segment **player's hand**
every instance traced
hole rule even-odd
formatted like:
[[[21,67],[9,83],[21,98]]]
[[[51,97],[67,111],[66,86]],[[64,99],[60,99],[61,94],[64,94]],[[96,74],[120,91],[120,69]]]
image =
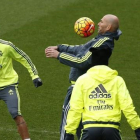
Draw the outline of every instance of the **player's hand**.
[[[139,128],[135,130],[135,135],[136,133],[137,140],[140,140],[140,128]]]
[[[41,79],[39,78],[37,78],[33,80],[34,85],[36,88],[42,85],[43,84]]]
[[[74,140],[74,135],[70,134],[66,134],[65,140]]]
[[[57,50],[58,48],[58,46],[50,46],[45,49],[45,55],[48,51],[49,50]]]
[[[57,58],[59,54],[59,52],[55,49],[51,47],[50,48],[46,48],[45,51],[46,57],[51,58]]]
[[[58,46],[50,46],[45,49],[51,49],[49,48],[56,50],[58,49]]]

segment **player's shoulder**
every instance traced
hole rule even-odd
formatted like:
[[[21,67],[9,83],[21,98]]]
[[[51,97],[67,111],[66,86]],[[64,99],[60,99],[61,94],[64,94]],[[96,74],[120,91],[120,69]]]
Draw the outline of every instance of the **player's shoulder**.
[[[98,37],[96,38],[92,41],[97,43],[95,44],[101,44],[99,45],[104,44],[112,44],[113,42],[113,38],[109,36],[102,35],[98,35],[100,36],[96,36]]]
[[[122,77],[118,75],[117,77],[119,80],[123,80],[123,77]]]
[[[86,82],[84,81],[88,81],[89,77],[87,73],[86,73],[82,75],[77,79],[76,83],[77,82],[82,84]]]
[[[6,46],[13,47],[14,45],[12,42],[1,39],[0,40],[0,44],[2,44]]]
[[[122,78],[124,77],[122,77],[118,75],[119,76],[116,76],[117,81],[120,83],[125,83],[124,79]]]

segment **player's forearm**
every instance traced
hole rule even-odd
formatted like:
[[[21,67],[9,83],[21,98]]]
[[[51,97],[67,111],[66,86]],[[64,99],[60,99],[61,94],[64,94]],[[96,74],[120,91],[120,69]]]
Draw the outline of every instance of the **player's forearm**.
[[[80,51],[81,47],[81,45],[73,45],[61,44],[63,45],[58,45],[58,51],[60,52],[64,52],[72,54],[77,54],[78,50]]]
[[[66,133],[75,135],[76,133],[76,131],[79,125],[81,118],[81,114],[76,112],[71,112],[71,110],[68,114],[67,121],[67,125],[65,127]]]
[[[19,62],[26,68],[27,68],[27,69],[30,74],[30,75],[32,78],[33,79],[38,77],[38,73],[36,68],[29,56],[24,52],[18,48],[14,46],[12,47],[10,47],[9,50],[10,52],[9,53],[11,57],[15,60]]]
[[[91,55],[90,54],[82,57],[76,57],[73,55],[64,53],[60,53],[58,57],[58,60],[62,63],[71,67],[77,68],[80,69],[87,69],[92,62],[91,59]]]

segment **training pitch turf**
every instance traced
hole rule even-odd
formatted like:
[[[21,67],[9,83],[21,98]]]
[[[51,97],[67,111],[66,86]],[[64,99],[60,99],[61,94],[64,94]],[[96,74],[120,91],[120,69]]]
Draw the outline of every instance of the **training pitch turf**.
[[[38,69],[39,75],[43,82],[43,86],[36,89],[33,84],[28,72],[21,64],[14,62],[15,69],[19,75],[19,91],[21,99],[21,111],[28,125],[30,135],[32,140],[59,140],[59,128],[61,116],[62,105],[69,85],[68,80],[68,76],[70,68],[61,64],[56,59],[46,59],[44,52],[45,48],[51,45],[66,44],[81,44],[85,43],[96,35],[97,35],[97,25],[101,18],[106,14],[114,14],[118,16],[120,20],[120,28],[123,33],[116,45],[110,61],[110,67],[119,71],[119,75],[125,79],[128,88],[133,99],[136,110],[140,115],[140,88],[139,90],[140,82],[140,58],[139,54],[140,50],[139,43],[140,45],[140,30],[139,26],[140,20],[139,16],[140,14],[140,0],[118,0],[114,1],[110,0],[102,1],[104,0],[68,0],[70,1],[62,0],[40,0],[42,1],[34,0],[0,0],[0,38],[6,40],[13,42],[18,47],[28,54]],[[15,124],[8,112],[5,104],[1,100],[0,105],[0,140],[20,140],[19,134],[17,132]],[[84,39],[75,34],[73,28],[75,21],[79,18],[84,16],[89,17],[95,22],[96,30],[92,36]],[[123,115],[122,118],[121,129],[123,140],[135,140],[135,136],[133,131],[128,124]]]

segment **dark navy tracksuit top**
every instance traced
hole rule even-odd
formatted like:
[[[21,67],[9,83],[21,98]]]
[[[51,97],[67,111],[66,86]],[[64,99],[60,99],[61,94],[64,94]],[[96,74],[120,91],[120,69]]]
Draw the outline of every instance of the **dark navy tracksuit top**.
[[[64,44],[58,45],[58,50],[60,53],[58,57],[58,60],[62,63],[71,67],[70,73],[69,76],[69,80],[71,83],[76,81],[78,77],[85,73],[91,66],[92,68],[92,52],[89,51],[90,48],[95,47],[93,48],[100,47],[109,47],[112,51],[114,48],[114,39],[117,40],[118,40],[122,32],[120,30],[116,30],[118,31],[113,33],[108,32],[102,35],[99,35],[91,40],[85,44],[79,45],[70,45]]]

